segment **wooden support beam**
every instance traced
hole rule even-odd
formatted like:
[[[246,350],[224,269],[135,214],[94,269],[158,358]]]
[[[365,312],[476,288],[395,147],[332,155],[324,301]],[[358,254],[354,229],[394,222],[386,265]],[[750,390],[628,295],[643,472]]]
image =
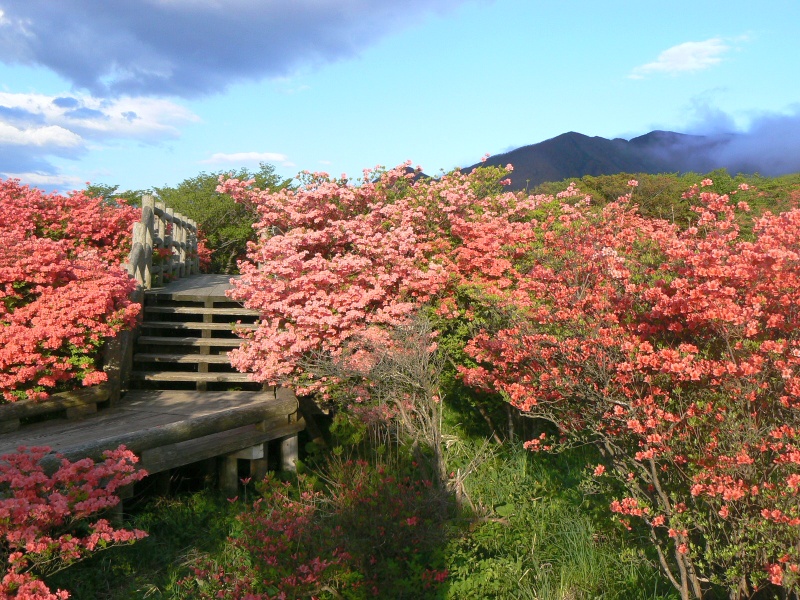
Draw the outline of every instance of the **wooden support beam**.
[[[266,476],[268,472],[268,455],[266,451],[268,447],[267,444],[264,444],[265,454],[263,458],[252,460],[250,462],[250,475],[254,482],[261,482]]]
[[[239,450],[229,455],[241,459],[250,460],[263,459],[265,455],[264,444],[260,444]]]
[[[297,434],[281,440],[280,450],[281,470],[296,472],[296,464],[298,457],[298,451],[299,447]]]
[[[237,496],[239,479],[238,474],[238,459],[234,456],[228,456],[219,457],[219,488],[226,496],[231,497]]]

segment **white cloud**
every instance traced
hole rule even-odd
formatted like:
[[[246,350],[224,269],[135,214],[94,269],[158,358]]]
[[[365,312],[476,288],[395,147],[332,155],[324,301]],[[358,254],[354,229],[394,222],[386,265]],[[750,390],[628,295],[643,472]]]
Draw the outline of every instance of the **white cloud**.
[[[181,125],[200,119],[186,108],[174,102],[162,99],[120,97],[112,99],[102,99],[83,94],[50,95],[33,93],[0,92],[0,166],[10,174],[37,174],[47,177],[54,176],[57,170],[52,161],[53,157],[77,159],[92,147],[101,147],[110,140],[136,140],[148,143],[155,143],[179,137]],[[43,185],[52,185],[44,180]]]
[[[82,142],[82,137],[68,130],[58,126],[19,128],[6,123],[0,122],[0,145],[29,146],[35,146],[42,147],[53,146],[65,148],[80,146]]]
[[[213,164],[228,165],[232,164],[241,165],[255,165],[262,162],[269,163],[276,163],[286,167],[296,166],[288,161],[288,157],[284,154],[271,152],[239,152],[237,153],[214,153],[209,158],[199,161],[203,164]]]
[[[185,107],[168,100],[152,98],[136,98],[122,97],[109,100],[85,95],[66,94],[61,96],[52,96],[41,94],[0,92],[0,106],[7,111],[15,110],[19,120],[23,111],[30,119],[58,126],[80,135],[98,138],[130,138],[153,141],[178,137],[180,132],[178,125],[200,119]],[[0,122],[4,121],[4,113],[0,110]]]
[[[732,48],[721,38],[712,38],[701,42],[686,42],[672,47],[662,52],[655,61],[634,68],[629,77],[635,79],[640,79],[650,74],[657,73],[665,73],[675,75],[680,73],[695,72],[707,69],[718,64],[722,61],[722,55]]]
[[[19,179],[22,184],[33,186],[45,186],[49,188],[55,188],[64,191],[69,191],[83,188],[86,182],[79,177],[63,175],[54,175],[38,173],[0,173],[4,178],[10,178]]]

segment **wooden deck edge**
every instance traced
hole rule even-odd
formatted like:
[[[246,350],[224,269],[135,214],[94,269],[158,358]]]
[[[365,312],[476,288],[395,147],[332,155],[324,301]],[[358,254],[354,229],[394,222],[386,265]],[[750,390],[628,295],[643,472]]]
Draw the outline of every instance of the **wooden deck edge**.
[[[59,451],[60,455],[70,460],[90,458],[96,461],[100,460],[104,452],[122,445],[137,454],[156,448],[168,446],[200,438],[250,425],[263,429],[262,435],[272,435],[272,431],[291,426],[300,421],[297,399],[293,395],[281,395],[266,405],[261,404],[252,406],[238,407],[212,413],[177,422],[99,439],[70,447]],[[54,453],[43,458],[40,462],[47,471],[58,469],[60,462]]]
[[[286,424],[265,424],[260,427],[256,425],[250,425],[199,438],[148,450],[142,452],[140,465],[150,474],[156,473],[207,459],[232,453],[253,446],[299,433],[306,426],[302,418],[292,423]]]
[[[19,420],[26,418],[57,411],[90,406],[108,400],[112,391],[112,384],[105,383],[79,390],[60,392],[43,401],[37,401],[23,400],[8,404],[0,405],[0,433],[10,432],[19,428]]]
[[[146,292],[147,297],[162,301],[171,301],[202,302],[210,301],[216,303],[236,303],[237,301],[223,295],[214,295],[192,294],[178,292],[170,293],[151,289]]]

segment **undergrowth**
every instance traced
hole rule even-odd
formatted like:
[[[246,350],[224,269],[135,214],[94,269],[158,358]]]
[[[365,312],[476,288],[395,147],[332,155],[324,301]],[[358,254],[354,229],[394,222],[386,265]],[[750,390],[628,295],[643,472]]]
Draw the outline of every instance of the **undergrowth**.
[[[584,464],[590,463],[589,449],[559,456],[531,455],[514,442],[499,444],[457,435],[453,429],[446,442],[461,508],[456,510],[453,490],[434,490],[424,470],[400,447],[369,452],[363,438],[340,426],[336,452],[315,451],[301,465],[300,474],[273,474],[262,484],[249,483],[237,503],[209,490],[152,500],[131,518],[133,526],[147,530],[151,536],[134,546],[115,549],[59,574],[47,583],[70,591],[76,599],[169,598],[269,598],[276,597],[297,598],[479,598],[555,600],[607,599],[656,600],[676,598],[670,586],[660,577],[656,565],[609,520],[603,520],[605,499],[592,491]]]

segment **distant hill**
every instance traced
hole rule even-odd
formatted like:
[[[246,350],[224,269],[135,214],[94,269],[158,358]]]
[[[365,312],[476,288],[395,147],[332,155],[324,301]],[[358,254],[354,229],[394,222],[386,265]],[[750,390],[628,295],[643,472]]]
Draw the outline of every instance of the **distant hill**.
[[[692,171],[702,173],[725,167],[735,173],[740,165],[727,159],[725,151],[734,135],[706,136],[689,135],[666,131],[654,131],[630,140],[593,137],[574,132],[569,132],[548,140],[489,157],[484,163],[478,163],[463,170],[467,172],[482,164],[498,166],[513,165],[514,169],[510,176],[512,189],[531,189],[542,183],[580,177],[587,175],[599,176],[620,173],[671,173]]]

